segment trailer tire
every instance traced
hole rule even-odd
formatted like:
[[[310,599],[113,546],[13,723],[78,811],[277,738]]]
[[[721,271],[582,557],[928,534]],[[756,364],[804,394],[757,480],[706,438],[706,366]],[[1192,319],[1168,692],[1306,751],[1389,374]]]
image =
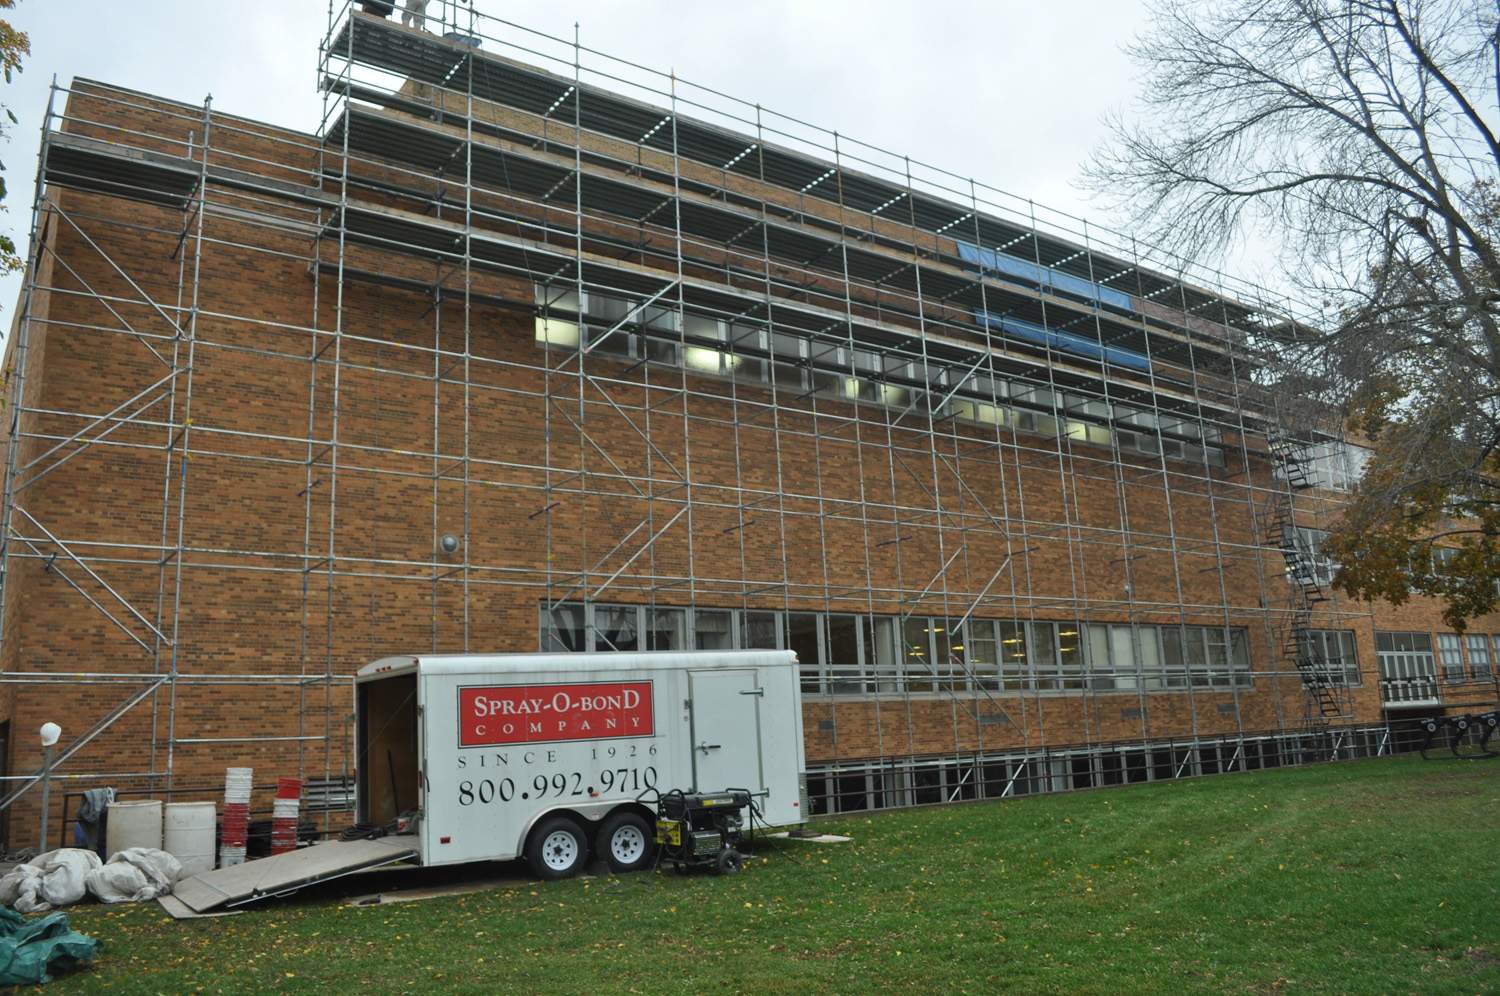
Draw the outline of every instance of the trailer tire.
[[[654,858],[653,830],[647,821],[637,813],[625,810],[615,812],[605,820],[597,838],[597,850],[606,860],[613,871],[619,873],[638,871],[650,866]]]
[[[533,873],[544,880],[556,880],[573,876],[585,867],[588,857],[587,836],[575,821],[565,816],[551,816],[539,823],[531,833],[526,850],[526,858]]]

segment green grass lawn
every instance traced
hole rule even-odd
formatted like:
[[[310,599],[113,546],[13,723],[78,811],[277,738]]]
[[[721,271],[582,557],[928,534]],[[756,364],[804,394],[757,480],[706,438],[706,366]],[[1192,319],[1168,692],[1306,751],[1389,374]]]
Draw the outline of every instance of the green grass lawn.
[[[649,874],[533,885],[382,907],[350,908],[329,900],[272,903],[235,918],[174,923],[152,903],[130,908],[77,907],[73,923],[104,942],[97,964],[53,989],[158,992],[327,991],[616,992],[843,992],[888,989],[1075,992],[1168,991],[1500,992],[1500,763],[1388,759],[827,820],[821,827],[855,838],[848,844],[786,843],[763,849],[742,876],[730,878]]]

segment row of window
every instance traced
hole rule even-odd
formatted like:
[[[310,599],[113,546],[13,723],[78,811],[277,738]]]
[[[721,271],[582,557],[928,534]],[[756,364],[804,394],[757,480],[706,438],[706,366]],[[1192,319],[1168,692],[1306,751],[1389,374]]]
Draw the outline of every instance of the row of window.
[[[1247,634],[1243,628],[1142,625],[841,614],[565,603],[540,609],[540,644],[544,651],[784,649],[798,653],[803,691],[809,694],[886,694],[964,691],[1151,691],[1252,686]],[[1350,666],[1357,681],[1350,640]]]
[[[1447,682],[1478,681],[1490,681],[1494,675],[1492,663],[1495,655],[1500,654],[1500,636],[1491,636],[1483,634],[1465,634],[1462,638],[1457,634],[1446,633],[1438,635],[1438,647],[1443,679]],[[1492,654],[1492,640],[1494,645]]]
[[[1431,634],[1416,632],[1376,632],[1376,644],[1383,696],[1386,703],[1430,703],[1439,699],[1438,668],[1440,664],[1442,681],[1449,683],[1494,681],[1495,663],[1500,657],[1500,635],[1471,634],[1438,634],[1436,655]]]
[[[846,400],[857,400],[899,409],[922,404],[936,415],[1107,446],[1114,442],[1123,450],[1224,467],[1225,460],[1219,428],[1190,418],[1128,406],[893,353],[829,344],[758,326],[679,312],[657,304],[641,307],[625,299],[585,290],[582,296],[585,346],[592,352],[727,376],[800,394],[816,392]],[[543,314],[535,319],[535,340],[543,345],[574,349],[580,346],[579,291],[536,286],[536,300]]]

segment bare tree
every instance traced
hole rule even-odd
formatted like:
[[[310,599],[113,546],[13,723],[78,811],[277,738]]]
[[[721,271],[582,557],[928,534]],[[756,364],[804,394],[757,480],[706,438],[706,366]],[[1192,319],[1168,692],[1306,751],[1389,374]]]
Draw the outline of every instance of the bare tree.
[[[1356,434],[1374,443],[1375,455],[1327,547],[1343,565],[1337,584],[1351,595],[1403,601],[1414,590],[1443,597],[1452,623],[1494,608],[1500,565],[1500,317],[1500,105],[1500,6],[1492,0],[1156,0],[1149,27],[1129,50],[1147,76],[1138,115],[1112,121],[1113,138],[1087,165],[1084,181],[1155,242],[1188,258],[1212,258],[1250,238],[1279,248],[1285,279],[1322,319],[1284,325],[1261,338],[1269,369],[1288,369]],[[1433,567],[1433,542],[1460,550]]]

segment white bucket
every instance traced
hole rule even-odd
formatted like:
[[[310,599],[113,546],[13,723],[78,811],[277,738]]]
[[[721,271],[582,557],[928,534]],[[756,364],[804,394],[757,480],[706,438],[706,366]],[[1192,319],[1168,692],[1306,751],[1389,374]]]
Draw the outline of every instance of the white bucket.
[[[225,793],[226,801],[233,802],[248,802],[252,788],[253,768],[228,768],[226,772]]]
[[[108,820],[106,838],[106,854],[111,856],[126,848],[141,847],[161,849],[163,828],[162,804],[160,800],[142,801],[119,801],[111,803],[108,809]]]
[[[214,866],[216,831],[216,808],[213,802],[191,802],[187,803],[168,803],[164,808],[163,849],[179,860],[185,877],[212,870]]]

